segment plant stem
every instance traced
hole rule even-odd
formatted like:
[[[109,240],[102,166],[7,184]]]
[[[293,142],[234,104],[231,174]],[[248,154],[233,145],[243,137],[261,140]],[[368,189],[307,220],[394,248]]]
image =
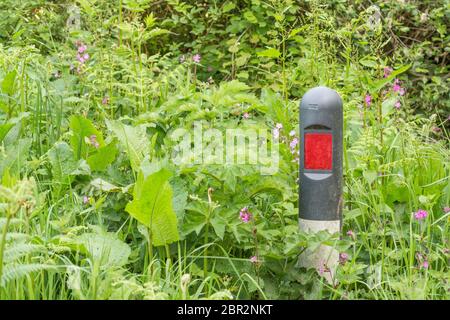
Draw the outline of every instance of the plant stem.
[[[120,0],[119,3],[119,26],[122,22],[122,0]],[[119,27],[119,47],[121,47],[122,43],[122,31]]]
[[[92,279],[92,285],[93,291],[92,296],[92,300],[97,300],[97,278],[99,274],[100,262],[96,261],[94,261]]]
[[[204,275],[205,279],[207,277],[208,267],[208,260],[207,256],[208,254],[208,250],[207,246],[209,235],[209,220],[208,223],[206,225],[204,239],[205,250],[204,251]]]
[[[149,278],[151,278],[151,276],[153,273],[153,266],[152,262],[153,258],[153,249],[151,237],[151,231],[149,227],[148,232],[149,236],[148,237],[148,253],[149,257],[148,264],[149,262],[148,268]]]
[[[166,260],[166,262],[167,260],[170,267],[171,264],[171,260],[170,249],[168,244],[165,244]]]
[[[255,249],[256,263],[254,263],[254,266],[257,279],[257,283],[260,284],[261,282],[259,271],[259,259],[260,259],[259,255],[258,244],[257,233],[257,229],[255,221],[253,221],[253,228],[252,232],[254,239]]]
[[[282,47],[282,74],[283,88],[283,92],[285,104],[287,107],[288,101],[287,83],[286,74],[286,67],[285,63],[286,57],[286,47],[284,35],[283,34]]]
[[[212,196],[213,188],[209,187],[211,188],[208,188],[208,202],[209,206],[208,209],[208,213],[205,230],[204,241],[205,248],[204,253],[204,275],[205,279],[207,277],[208,265],[207,256],[208,252],[207,251],[207,247],[209,235],[209,223],[211,218],[212,210],[213,212],[212,201]]]

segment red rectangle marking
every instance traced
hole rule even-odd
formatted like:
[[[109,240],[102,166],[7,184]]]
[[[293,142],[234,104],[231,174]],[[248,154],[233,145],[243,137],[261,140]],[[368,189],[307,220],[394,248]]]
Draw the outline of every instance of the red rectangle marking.
[[[305,133],[304,140],[304,168],[311,170],[332,170],[332,133]]]

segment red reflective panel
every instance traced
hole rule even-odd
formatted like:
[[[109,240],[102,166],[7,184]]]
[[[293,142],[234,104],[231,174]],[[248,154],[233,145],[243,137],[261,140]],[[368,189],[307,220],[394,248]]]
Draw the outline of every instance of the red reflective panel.
[[[304,140],[304,168],[312,170],[332,170],[332,133],[305,133]]]

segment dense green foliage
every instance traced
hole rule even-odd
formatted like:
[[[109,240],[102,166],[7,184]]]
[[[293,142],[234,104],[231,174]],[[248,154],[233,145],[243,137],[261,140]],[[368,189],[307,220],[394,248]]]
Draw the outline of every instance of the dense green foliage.
[[[75,1],[5,0],[0,3],[0,299],[234,299],[238,298],[307,299],[449,299],[450,167],[449,33],[450,5],[448,1],[379,1],[376,7],[365,1],[317,1],[265,0],[219,1],[81,0]],[[344,222],[342,238],[327,233],[307,234],[298,231],[298,165],[294,140],[298,138],[298,105],[303,92],[320,84],[337,89],[344,101]],[[205,128],[227,129],[231,128],[275,130],[281,137],[279,171],[274,175],[262,175],[257,166],[208,164],[176,165],[170,160],[174,144],[170,136],[179,128],[191,130],[200,119]],[[328,284],[315,269],[305,270],[296,266],[300,252],[324,244],[332,245],[343,254],[334,283]],[[248,222],[239,215],[246,206],[251,214]]]

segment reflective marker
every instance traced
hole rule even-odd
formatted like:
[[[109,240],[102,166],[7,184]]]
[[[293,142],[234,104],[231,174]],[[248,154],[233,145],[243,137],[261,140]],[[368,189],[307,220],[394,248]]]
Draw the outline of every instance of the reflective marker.
[[[299,194],[299,223],[300,229],[309,232],[316,232],[327,229],[330,233],[340,232],[342,223],[342,192],[343,114],[342,100],[335,90],[325,87],[316,87],[305,93],[300,104],[300,156],[299,179],[300,183]],[[322,274],[330,281],[338,263],[339,253],[331,247],[323,245],[313,251],[307,249],[300,257],[299,262],[300,266],[320,270],[331,270]]]
[[[317,133],[305,132],[304,141],[304,155],[305,169],[310,170],[332,170],[332,134],[328,133]]]

